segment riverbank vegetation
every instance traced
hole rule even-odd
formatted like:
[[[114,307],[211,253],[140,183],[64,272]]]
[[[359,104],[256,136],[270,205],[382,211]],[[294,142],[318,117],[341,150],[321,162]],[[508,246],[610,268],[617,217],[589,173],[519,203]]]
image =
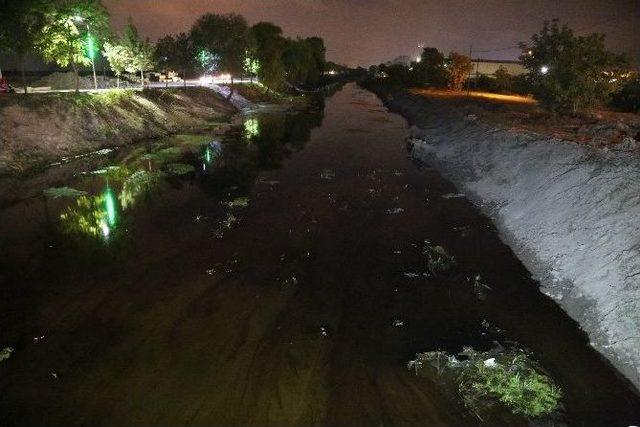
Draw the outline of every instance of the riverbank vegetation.
[[[639,78],[626,57],[607,50],[604,44],[605,35],[595,33],[582,36],[577,35],[568,27],[555,21],[545,23],[542,29],[531,37],[530,41],[521,43],[521,61],[526,70],[525,74],[512,77],[504,67],[498,69],[494,75],[472,76],[471,58],[453,51],[447,56],[432,47],[425,47],[420,56],[410,63],[381,64],[370,68],[370,78],[379,84],[398,87],[460,91],[464,89],[494,93],[528,95],[533,96],[547,111],[574,116],[587,113],[608,106],[612,106],[636,113],[640,107]]]
[[[121,35],[110,29],[108,12],[99,0],[8,0],[2,4],[5,24],[0,28],[0,52],[12,52],[23,57],[30,53],[38,53],[44,60],[74,71],[76,92],[80,87],[80,71],[94,68],[94,87],[98,87],[95,75],[95,62],[101,59],[105,59],[119,86],[121,77],[126,73],[139,74],[142,87],[152,70],[167,79],[207,76],[223,76],[222,80],[233,88],[234,79],[259,79],[266,88],[277,91],[316,87],[348,69],[342,66],[326,69],[324,40],[319,37],[293,38],[285,37],[280,27],[272,23],[262,21],[250,27],[242,15],[205,13],[194,22],[189,32],[164,36],[155,43],[140,36],[131,18]],[[23,86],[27,91],[23,65]]]

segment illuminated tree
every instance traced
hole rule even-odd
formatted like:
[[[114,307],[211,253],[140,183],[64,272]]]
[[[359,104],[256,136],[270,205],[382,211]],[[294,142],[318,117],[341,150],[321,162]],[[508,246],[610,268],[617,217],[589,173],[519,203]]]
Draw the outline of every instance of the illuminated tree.
[[[447,59],[447,69],[449,76],[449,87],[454,90],[461,90],[473,67],[471,60],[468,56],[452,51]]]
[[[552,23],[546,22],[540,32],[533,35],[529,44],[521,43],[522,53],[520,58],[528,71],[527,75],[534,96],[550,110],[575,113],[582,109],[599,105],[605,102],[621,83],[621,77],[628,68],[628,62],[624,56],[615,54],[607,50],[604,45],[604,35],[595,33],[584,36],[575,36],[572,30],[565,25],[561,26],[555,19]]]
[[[153,69],[155,62],[155,50],[153,45],[147,40],[145,41],[140,39],[137,28],[133,23],[131,18],[129,18],[128,24],[125,28],[122,40],[122,45],[128,52],[128,56],[129,60],[125,68],[127,72],[133,73],[140,72],[141,86],[144,87],[144,72]]]
[[[202,16],[196,21],[191,30],[191,37],[195,45],[200,52],[204,51],[209,53],[215,57],[219,58],[220,69],[230,73],[232,77],[231,89],[229,97],[233,96],[233,80],[234,76],[242,73],[244,65],[245,55],[248,45],[248,27],[246,21],[242,16],[235,14],[220,15],[208,13]]]
[[[46,3],[42,13],[43,24],[34,41],[34,45],[46,60],[53,62],[62,67],[71,67],[76,77],[76,91],[79,91],[79,67],[91,65],[91,60],[88,55],[87,48],[91,46],[91,38],[103,35],[108,31],[108,14],[99,0],[59,0]],[[92,36],[89,36],[89,28]]]
[[[186,76],[188,72],[192,72],[197,63],[195,47],[190,37],[186,33],[181,33],[175,36],[166,36],[160,39],[156,44],[156,61],[160,64],[164,65],[166,71],[170,70],[181,71],[184,83],[186,86]]]
[[[115,74],[117,78],[117,87],[120,88],[120,78],[123,72],[127,70],[128,64],[132,63],[131,52],[126,47],[116,42],[105,42],[103,48],[103,54],[109,63],[110,68]]]

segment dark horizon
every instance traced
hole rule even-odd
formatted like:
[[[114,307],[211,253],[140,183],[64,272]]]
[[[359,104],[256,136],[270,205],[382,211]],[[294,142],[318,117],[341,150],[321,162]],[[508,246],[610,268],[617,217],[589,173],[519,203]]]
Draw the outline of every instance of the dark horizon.
[[[550,0],[524,1],[496,1],[471,2],[462,0],[447,1],[446,6],[435,0],[407,0],[400,2],[389,0],[270,0],[268,6],[257,0],[176,0],[160,5],[156,0],[104,0],[105,4],[111,14],[114,28],[120,31],[130,15],[143,35],[154,40],[166,34],[188,31],[194,21],[204,13],[240,13],[251,25],[261,21],[270,21],[282,27],[285,34],[290,37],[319,35],[325,39],[327,59],[352,66],[378,64],[402,55],[418,55],[418,44],[433,46],[446,53],[453,50],[467,54],[472,44],[472,56],[488,59],[516,59],[519,53],[518,42],[527,40],[540,29],[544,20],[559,19],[580,34],[599,32],[607,35],[607,46],[617,52],[625,52],[636,65],[640,62],[640,39],[634,36],[634,28],[640,20],[640,7],[636,0],[601,1],[595,0],[555,2]]]

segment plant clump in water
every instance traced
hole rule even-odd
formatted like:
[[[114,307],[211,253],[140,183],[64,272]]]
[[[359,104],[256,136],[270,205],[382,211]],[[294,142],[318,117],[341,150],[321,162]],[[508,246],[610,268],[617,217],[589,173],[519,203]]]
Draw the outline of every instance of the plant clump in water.
[[[445,272],[455,267],[456,263],[454,257],[448,254],[444,248],[438,245],[432,246],[429,241],[424,241],[425,245],[423,250],[423,254],[427,259],[427,267],[430,273],[435,276],[440,273]]]
[[[505,351],[502,347],[486,352],[478,352],[466,346],[458,357],[439,351],[426,352],[417,354],[415,359],[407,364],[408,369],[415,370],[416,375],[436,378],[450,388],[456,388],[459,396],[470,411],[482,420],[494,418],[497,412],[507,410],[517,416],[523,416],[530,419],[557,415],[561,405],[562,391],[532,358],[522,350],[513,348]]]

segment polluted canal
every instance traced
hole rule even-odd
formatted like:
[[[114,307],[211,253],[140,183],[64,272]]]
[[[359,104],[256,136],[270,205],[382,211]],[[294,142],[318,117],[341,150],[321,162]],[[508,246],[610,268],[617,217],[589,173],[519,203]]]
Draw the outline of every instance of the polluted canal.
[[[0,211],[0,350],[0,425],[432,425],[630,425],[640,421],[640,398],[588,345],[587,336],[549,299],[540,293],[527,271],[501,241],[491,223],[432,168],[413,162],[404,144],[408,126],[401,117],[389,113],[375,96],[350,83],[305,112],[254,113],[225,135],[180,135],[71,161],[6,186]]]

